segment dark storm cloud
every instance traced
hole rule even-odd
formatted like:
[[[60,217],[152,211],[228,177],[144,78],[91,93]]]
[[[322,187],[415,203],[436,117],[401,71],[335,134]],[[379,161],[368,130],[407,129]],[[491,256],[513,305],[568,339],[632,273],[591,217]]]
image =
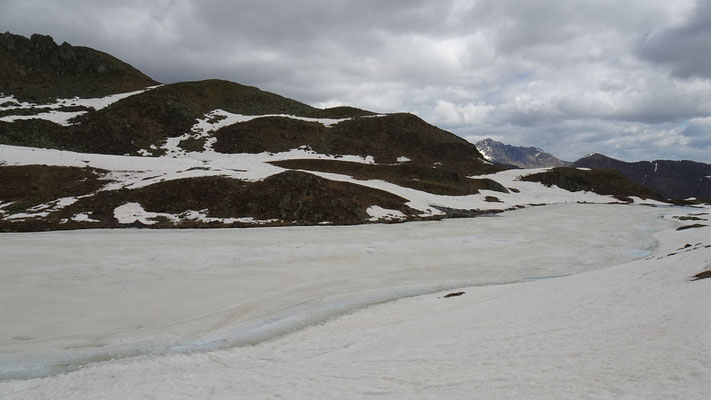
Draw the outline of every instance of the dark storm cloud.
[[[678,25],[656,31],[649,35],[643,43],[641,50],[641,56],[654,62],[669,65],[675,75],[685,78],[694,77],[711,77],[711,0],[699,0],[689,18]]]
[[[53,35],[56,40],[98,48],[122,58],[162,82],[218,78],[227,79],[259,87],[318,106],[351,105],[381,112],[410,111],[437,125],[471,139],[491,136],[510,144],[538,146],[570,160],[594,151],[622,158],[693,158],[711,163],[711,146],[704,137],[711,136],[711,102],[710,0],[695,3],[691,0],[581,1],[455,0],[434,2],[423,0],[362,1],[326,0],[283,1],[169,0],[144,1],[34,0],[6,0],[0,4],[0,27],[25,36],[37,32]]]

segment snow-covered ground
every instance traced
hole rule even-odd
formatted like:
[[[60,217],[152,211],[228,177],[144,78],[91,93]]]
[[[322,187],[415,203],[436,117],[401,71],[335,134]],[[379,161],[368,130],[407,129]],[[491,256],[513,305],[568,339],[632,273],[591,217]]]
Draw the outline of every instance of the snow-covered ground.
[[[237,154],[216,153],[212,147],[215,141],[214,132],[222,127],[247,122],[260,117],[284,117],[319,123],[328,128],[347,119],[308,118],[290,115],[240,115],[216,108],[197,119],[190,131],[168,139],[160,146],[165,156],[151,157],[150,152],[158,149],[155,145],[141,150],[142,156],[90,154],[48,149],[0,145],[0,165],[25,165],[42,164],[56,166],[91,167],[108,171],[106,178],[110,180],[101,190],[134,189],[170,180],[210,176],[224,176],[247,181],[258,181],[287,170],[270,164],[270,162],[294,159],[312,159],[335,160],[369,164],[375,164],[373,156],[318,154],[305,145],[281,153]],[[539,204],[552,204],[586,202],[603,204],[618,201],[611,196],[603,196],[588,192],[571,192],[555,187],[549,189],[538,183],[519,181],[520,176],[540,172],[546,169],[506,170],[496,174],[471,177],[491,179],[513,190],[509,193],[484,190],[477,194],[465,196],[443,196],[401,186],[378,179],[360,180],[348,175],[313,171],[305,171],[330,180],[348,182],[392,193],[407,200],[407,206],[419,211],[420,217],[443,216],[446,208],[466,210],[499,211]],[[66,99],[47,106],[52,109],[70,105],[90,106],[98,109],[142,91],[138,91],[95,99]],[[2,213],[2,220],[18,220],[47,215],[61,209],[55,202],[39,205],[40,210],[13,214]],[[384,222],[403,219],[401,212],[370,207],[371,222]],[[204,141],[201,151],[186,151],[179,146],[180,142],[190,138]],[[202,210],[187,210],[183,215],[162,215],[173,221],[185,220],[189,216],[197,217]],[[138,219],[150,224],[157,213],[141,212],[132,220],[125,219],[126,224]],[[12,97],[0,98],[0,104],[6,100],[15,104],[5,108],[26,108],[34,105],[14,101]],[[54,109],[46,117],[57,123],[68,124],[69,120],[62,120]],[[397,157],[397,163],[412,162],[406,155]],[[636,199],[637,203],[651,204],[655,202]],[[361,118],[377,118],[383,115],[374,115]],[[122,208],[114,212],[124,216]],[[34,115],[27,118],[38,118],[42,115]],[[320,221],[326,225],[332,221]]]
[[[636,206],[571,204],[528,209],[486,218],[403,224],[338,227],[261,228],[248,230],[161,231],[124,230],[7,234],[0,243],[5,260],[0,281],[0,363],[4,374],[41,374],[73,369],[71,362],[107,360],[115,350],[122,357],[147,351],[151,354],[89,364],[75,371],[45,378],[0,382],[0,397],[12,399],[69,398],[272,398],[356,398],[372,396],[391,398],[705,398],[711,391],[711,306],[708,295],[710,280],[690,282],[689,277],[711,267],[711,235],[708,227],[676,231],[668,213],[690,210]],[[462,296],[444,299],[445,292],[402,299],[361,309],[332,320],[328,318],[386,300],[470,285]],[[174,354],[189,349],[216,348],[229,343],[247,346]],[[663,228],[653,255],[651,233]],[[62,360],[68,365],[48,366]]]
[[[224,176],[247,181],[258,181],[287,170],[269,162],[296,159],[311,159],[334,160],[371,164],[375,164],[373,156],[318,154],[305,145],[281,153],[237,154],[216,153],[212,147],[215,141],[214,132],[223,127],[246,122],[262,117],[285,117],[323,124],[327,128],[348,119],[309,118],[284,114],[254,115],[235,114],[217,108],[197,119],[190,131],[169,138],[160,146],[165,156],[151,157],[150,152],[159,148],[154,145],[141,151],[142,156],[92,154],[50,149],[0,145],[0,165],[32,165],[41,164],[55,166],[90,167],[110,171],[106,177],[109,181],[101,190],[134,189],[170,180],[210,176]],[[406,199],[409,207],[419,211],[422,217],[441,216],[445,214],[442,208],[488,211],[499,211],[539,204],[552,204],[586,202],[591,203],[606,203],[618,201],[611,196],[603,196],[588,192],[571,192],[556,187],[547,188],[538,183],[519,181],[520,176],[540,172],[544,169],[506,171],[490,175],[471,177],[492,179],[513,190],[509,193],[482,190],[479,194],[464,196],[443,196],[401,186],[378,179],[360,180],[348,175],[311,171],[305,171],[330,180],[348,182],[389,192]],[[43,107],[53,109],[47,115],[17,116],[17,118],[46,118],[60,124],[70,124],[69,120],[58,114],[57,108],[74,105],[89,106],[98,109],[142,91],[137,91],[95,99],[64,99]],[[41,210],[1,216],[7,221],[43,216],[62,209],[52,203],[40,205]],[[401,212],[370,208],[371,222],[384,222],[402,219]],[[180,142],[190,138],[204,141],[201,151],[187,151],[179,147]],[[29,103],[18,103],[13,97],[0,97],[0,104],[13,103],[3,109],[17,109],[37,106]],[[186,210],[185,215],[162,215],[172,220],[178,221],[203,210]],[[154,222],[149,212],[144,212],[133,219]],[[397,163],[411,162],[410,158],[404,155],[397,157]],[[15,116],[9,116],[2,120],[11,122]],[[374,115],[361,118],[377,118],[383,115]],[[637,203],[654,203],[637,199]],[[325,225],[332,221],[320,221]],[[122,215],[122,209],[115,212]],[[63,112],[68,115],[76,112]]]
[[[227,154],[217,153],[209,149],[203,152],[181,153],[177,156],[155,157],[125,156],[81,153],[57,150],[4,145],[0,145],[0,165],[28,165],[39,164],[59,166],[90,167],[109,171],[107,178],[111,180],[102,190],[131,189],[143,187],[163,181],[204,176],[225,176],[246,181],[257,181],[287,170],[269,163],[275,161],[294,159],[318,159],[346,161],[369,164],[374,163],[372,156],[319,154],[305,147],[279,153],[237,154]],[[555,187],[548,188],[539,183],[519,181],[520,176],[545,171],[545,169],[505,170],[499,173],[472,177],[492,179],[506,187],[516,189],[510,193],[482,190],[478,194],[465,196],[448,196],[429,193],[376,179],[362,180],[346,175],[314,171],[305,171],[330,180],[348,182],[389,192],[408,200],[407,206],[420,211],[422,216],[444,215],[438,207],[459,209],[504,210],[536,204],[552,204],[585,202],[602,204],[618,201],[611,196],[604,196],[589,192],[572,192]],[[373,212],[374,220],[386,221],[393,219],[393,212]],[[656,201],[635,199],[636,203],[662,205]],[[18,215],[7,215],[5,219],[24,218],[26,213]],[[499,201],[486,201],[493,196]]]

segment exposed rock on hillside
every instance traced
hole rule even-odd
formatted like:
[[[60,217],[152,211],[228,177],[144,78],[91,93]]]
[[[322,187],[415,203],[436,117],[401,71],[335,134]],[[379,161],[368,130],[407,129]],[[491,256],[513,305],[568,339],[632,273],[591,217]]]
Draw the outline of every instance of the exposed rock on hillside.
[[[100,97],[116,93],[133,91],[157,84],[154,80],[127,64],[108,54],[85,47],[73,46],[65,42],[58,46],[51,37],[35,34],[28,38],[7,32],[0,34],[0,93],[13,94],[17,99],[38,102],[51,101],[57,98],[71,98],[76,96],[85,98]]]
[[[547,153],[543,149],[532,147],[521,147],[508,145],[491,139],[486,139],[476,143],[477,148],[487,160],[499,164],[516,166],[522,168],[536,168],[559,167],[568,165],[569,163],[561,160]]]

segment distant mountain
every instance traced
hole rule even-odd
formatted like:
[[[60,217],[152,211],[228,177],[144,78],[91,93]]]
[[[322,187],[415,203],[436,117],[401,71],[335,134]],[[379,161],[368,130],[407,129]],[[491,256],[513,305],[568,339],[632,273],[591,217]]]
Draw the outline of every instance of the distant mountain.
[[[707,164],[689,161],[657,160],[653,161],[625,162],[596,153],[593,153],[574,162],[571,166],[576,167],[614,169],[626,175],[632,180],[650,188],[669,199],[685,199],[693,197],[703,199],[711,199],[711,164]]]
[[[485,139],[475,144],[477,148],[487,160],[498,164],[511,165],[523,168],[535,168],[560,167],[570,164],[559,159],[539,148],[511,146],[491,139]]]
[[[13,94],[18,100],[37,101],[49,101],[57,98],[88,97],[100,97],[112,94],[138,90],[158,83],[133,67],[108,54],[85,47],[73,46],[67,43],[57,45],[50,36],[34,34],[30,38],[5,32],[0,34],[0,94]]]

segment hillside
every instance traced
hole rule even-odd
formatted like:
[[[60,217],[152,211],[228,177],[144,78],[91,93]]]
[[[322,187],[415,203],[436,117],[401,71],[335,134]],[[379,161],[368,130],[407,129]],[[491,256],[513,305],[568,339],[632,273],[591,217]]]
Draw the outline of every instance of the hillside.
[[[477,148],[487,160],[499,164],[516,166],[522,168],[535,168],[562,167],[570,164],[559,159],[539,148],[531,147],[523,147],[508,145],[489,138],[476,143]]]
[[[576,161],[571,165],[576,167],[613,169],[624,174],[632,180],[640,184],[648,187],[669,199],[686,199],[690,198],[711,199],[711,165],[690,161],[657,160],[653,161],[642,161],[631,163],[618,160],[597,153],[593,153]]]
[[[547,171],[529,175],[522,177],[522,180],[530,182],[539,182],[549,187],[554,185],[567,190],[575,192],[580,191],[590,191],[601,194],[614,196],[617,200],[628,202],[633,202],[631,196],[637,197],[643,199],[651,199],[659,201],[664,201],[663,197],[644,186],[630,180],[623,174],[612,169],[593,169],[589,170],[576,168],[558,167]]]
[[[4,34],[5,48],[13,60],[33,59],[39,63],[31,71],[42,72],[43,86],[31,102],[27,87],[5,86],[0,105],[0,216],[0,231],[21,231],[113,227],[215,227],[281,225],[346,224],[405,221],[470,216],[515,209],[546,202],[615,202],[638,193],[621,191],[617,181],[600,182],[578,194],[564,185],[550,189],[539,183],[522,182],[518,177],[541,171],[512,172],[483,158],[475,145],[408,113],[380,114],[347,106],[321,109],[258,88],[221,80],[210,80],[159,85],[125,63],[103,53],[66,44],[57,47],[51,38],[35,35],[30,39]],[[1,64],[3,76],[22,75],[18,61]],[[103,79],[116,75],[116,86],[106,85]],[[614,190],[607,190],[605,185],[616,185]]]

